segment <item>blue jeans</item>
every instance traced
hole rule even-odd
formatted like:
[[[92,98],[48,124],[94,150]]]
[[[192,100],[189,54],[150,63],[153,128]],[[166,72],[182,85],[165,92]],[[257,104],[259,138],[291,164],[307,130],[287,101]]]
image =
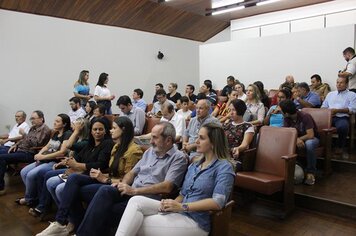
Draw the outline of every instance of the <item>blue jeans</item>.
[[[307,173],[315,174],[317,169],[316,168],[316,155],[315,151],[316,149],[319,145],[319,139],[315,137],[312,139],[306,140],[305,142],[305,146],[307,161],[307,170],[306,168]]]
[[[52,201],[52,196],[50,192],[48,191],[47,186],[47,180],[54,176],[56,176],[58,179],[58,183],[60,179],[58,176],[58,174],[60,174],[64,173],[65,169],[60,169],[58,170],[51,170],[44,173],[42,181],[42,185],[39,197],[39,202],[35,209],[39,210],[41,212],[45,212],[50,208]],[[56,187],[55,185],[54,188]]]
[[[7,146],[0,146],[0,155],[3,154],[7,154],[9,149],[11,148]]]
[[[80,222],[84,215],[84,210],[82,204],[82,195],[86,198],[93,196],[99,187],[103,185],[96,180],[86,175],[78,174],[74,174],[69,175],[69,176],[62,192],[61,199],[56,216],[56,221],[61,224],[65,224],[68,222],[68,218],[70,218],[70,222],[77,226],[81,223]],[[82,194],[81,191],[83,186],[85,186],[86,192],[93,192],[86,197],[87,193]],[[87,198],[83,200],[88,200]]]
[[[8,164],[25,163],[32,163],[34,160],[34,155],[33,153],[18,151],[16,152],[14,152],[0,155],[0,190],[3,190],[5,187],[5,183],[4,178],[7,167]]]
[[[84,218],[77,231],[76,235],[90,236],[101,235],[107,235],[107,231],[111,229],[109,228],[114,225],[117,227],[123,213],[123,209],[125,208],[130,197],[125,195],[123,197],[117,189],[109,185],[102,185],[96,193],[94,197],[90,203],[85,214]],[[121,214],[112,214],[117,209],[121,209]]]
[[[54,172],[58,174],[50,173],[49,173],[46,179],[46,188],[49,193],[56,204],[58,207],[60,204],[60,202],[58,198],[57,197],[56,190],[57,192],[57,187],[61,184],[65,183],[58,175],[63,173],[66,171],[64,170],[57,170],[59,171]]]
[[[21,170],[20,174],[23,181],[26,187],[25,194],[25,196],[26,202],[31,204],[35,201],[37,201],[41,193],[42,189],[43,179],[44,175],[47,171],[51,170],[55,162],[43,163],[39,163],[35,162],[33,163],[28,165]]]
[[[349,133],[349,117],[333,117],[332,121],[332,125],[337,128],[336,129],[338,134],[337,147],[342,149],[345,147],[348,133]]]

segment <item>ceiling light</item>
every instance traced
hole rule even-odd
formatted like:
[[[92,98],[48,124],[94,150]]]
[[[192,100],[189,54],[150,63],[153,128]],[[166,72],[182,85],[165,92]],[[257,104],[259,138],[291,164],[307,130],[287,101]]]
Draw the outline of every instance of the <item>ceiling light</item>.
[[[220,7],[232,5],[238,3],[245,1],[243,0],[212,0],[212,8],[220,8]]]
[[[281,0],[268,0],[266,1],[262,1],[257,3],[257,4],[255,5],[260,6],[273,3],[280,1]]]
[[[215,15],[223,14],[225,13],[234,11],[241,10],[245,8],[245,6],[237,6],[239,7],[235,7],[222,10],[216,11],[214,11],[210,14]]]

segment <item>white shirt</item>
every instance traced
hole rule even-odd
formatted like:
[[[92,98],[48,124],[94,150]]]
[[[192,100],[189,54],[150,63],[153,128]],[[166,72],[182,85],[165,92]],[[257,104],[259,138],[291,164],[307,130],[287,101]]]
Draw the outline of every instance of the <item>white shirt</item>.
[[[110,90],[106,87],[102,87],[97,85],[95,88],[94,95],[95,97],[95,95],[99,97],[106,97],[111,96]]]
[[[78,118],[83,117],[87,114],[86,113],[82,107],[81,107],[75,111],[71,110],[68,112],[68,116],[70,117],[71,124],[72,123],[78,119]]]
[[[182,116],[186,119],[191,115],[192,111],[188,109],[185,113],[182,109],[181,109],[177,111],[177,115],[178,114]]]
[[[29,132],[30,126],[25,122],[24,121],[21,125],[15,124],[13,128],[11,130],[8,135],[8,138],[12,138],[17,137],[21,135],[19,132],[20,129],[22,128],[26,134]],[[16,143],[15,142],[9,141],[5,143],[4,146],[8,146],[9,147]]]
[[[186,125],[184,117],[176,113],[175,114],[171,119],[172,120],[168,120],[163,117],[162,116],[161,121],[167,121],[171,123],[175,128],[176,132],[176,136],[178,136],[182,137],[184,133]]]
[[[346,68],[345,72],[347,72],[351,74],[351,76],[349,78],[349,89],[356,89],[356,56],[349,60],[346,66]]]

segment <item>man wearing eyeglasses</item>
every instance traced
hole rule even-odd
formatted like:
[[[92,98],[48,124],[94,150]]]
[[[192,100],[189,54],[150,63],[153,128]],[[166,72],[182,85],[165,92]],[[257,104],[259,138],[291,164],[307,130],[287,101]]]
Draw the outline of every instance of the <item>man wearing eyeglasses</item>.
[[[51,130],[45,123],[44,115],[42,111],[37,110],[33,112],[30,119],[32,126],[27,135],[24,131],[22,134],[23,137],[21,141],[11,146],[7,154],[0,154],[0,196],[6,194],[5,188],[5,184],[4,177],[6,170],[7,164],[26,163],[30,163],[34,161],[34,156],[36,152],[36,148],[44,146],[48,142],[50,138]]]

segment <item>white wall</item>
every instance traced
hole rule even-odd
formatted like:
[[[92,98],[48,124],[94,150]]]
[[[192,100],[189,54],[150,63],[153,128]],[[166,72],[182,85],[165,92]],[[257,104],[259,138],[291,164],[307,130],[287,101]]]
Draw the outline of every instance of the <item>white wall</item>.
[[[40,109],[44,111],[47,122],[51,128],[55,115],[69,110],[68,99],[73,96],[73,85],[82,69],[88,69],[90,73],[91,92],[93,92],[98,77],[101,72],[109,73],[109,89],[117,96],[128,94],[130,97],[134,88],[141,88],[145,91],[144,98],[148,103],[152,101],[154,83],[162,82],[166,87],[171,82],[177,82],[179,91],[184,93],[184,88],[187,83],[191,83],[197,86],[199,81],[198,59],[199,55],[198,42],[121,28],[91,24],[61,19],[9,11],[0,10],[0,72],[1,88],[0,101],[0,133],[6,132],[6,125],[14,125],[14,114],[16,110],[23,109],[29,114],[36,109]],[[158,60],[156,56],[159,50],[163,52],[165,56],[163,60]],[[117,111],[116,105],[113,112]]]
[[[309,83],[311,75],[316,73],[320,74],[324,82],[329,83],[334,89],[337,72],[344,67],[346,63],[343,58],[342,51],[347,47],[355,45],[355,25],[343,26],[278,35],[247,39],[213,44],[200,45],[200,80],[209,79],[215,81],[216,87],[221,88],[225,85],[227,76],[231,74],[247,85],[255,81],[259,80],[263,81],[267,89],[276,88],[283,82],[286,75],[292,74],[298,82],[304,81]]]

